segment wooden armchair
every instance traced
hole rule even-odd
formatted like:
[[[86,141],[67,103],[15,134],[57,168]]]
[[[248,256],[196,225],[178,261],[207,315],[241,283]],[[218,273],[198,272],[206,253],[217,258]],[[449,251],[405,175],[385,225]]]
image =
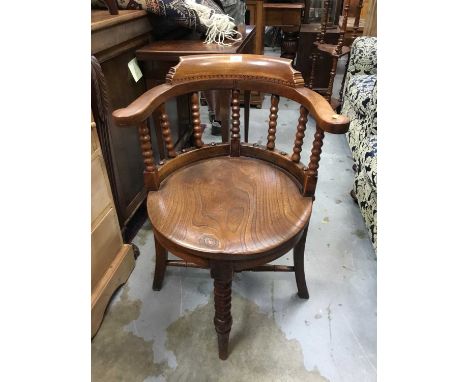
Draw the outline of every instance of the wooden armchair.
[[[255,55],[202,55],[181,57],[180,63],[169,71],[166,83],[147,91],[126,108],[114,111],[113,116],[118,126],[139,125],[141,148],[145,165],[144,178],[148,193],[147,209],[154,231],[156,247],[156,264],[153,290],[161,290],[166,265],[208,268],[214,281],[215,327],[218,336],[219,357],[226,360],[228,353],[228,342],[232,321],[230,310],[233,271],[294,271],[299,297],[307,299],[308,295],[304,272],[304,247],[314,198],[324,132],[342,134],[348,130],[349,119],[334,113],[329,104],[322,96],[305,87],[301,74],[292,68],[289,60]],[[229,143],[203,144],[199,107],[199,90],[232,90],[232,125]],[[251,90],[272,93],[267,142],[266,146],[240,142],[240,90]],[[164,103],[169,99],[184,94],[191,94],[194,147],[175,153]],[[301,104],[297,128],[291,154],[275,149],[275,142],[279,95],[291,99]],[[160,122],[169,159],[155,163],[147,120],[156,108],[161,114]],[[317,124],[309,165],[300,163],[303,141],[309,112],[315,119]],[[267,265],[294,248],[294,266]],[[167,260],[167,250],[183,260]]]

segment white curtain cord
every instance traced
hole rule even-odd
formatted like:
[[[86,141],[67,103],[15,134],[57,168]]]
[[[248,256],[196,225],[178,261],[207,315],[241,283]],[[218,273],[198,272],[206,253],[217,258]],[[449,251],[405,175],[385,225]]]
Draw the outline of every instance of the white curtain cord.
[[[230,46],[233,44],[224,42],[226,38],[233,41],[240,41],[242,38],[242,34],[234,29],[235,27],[234,19],[228,15],[215,13],[208,7],[197,3],[193,0],[185,0],[187,7],[196,12],[199,18],[201,23],[207,27],[205,43],[214,43],[225,46]]]

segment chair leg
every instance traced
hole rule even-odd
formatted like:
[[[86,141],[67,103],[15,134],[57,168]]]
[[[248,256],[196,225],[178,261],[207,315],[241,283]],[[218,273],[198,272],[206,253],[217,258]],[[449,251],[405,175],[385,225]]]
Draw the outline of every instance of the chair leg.
[[[214,324],[218,339],[218,352],[220,360],[226,360],[228,357],[228,352],[229,336],[232,324],[231,307],[231,289],[233,273],[232,265],[228,263],[217,263],[211,269],[211,276],[214,280],[214,297],[215,311]]]
[[[154,291],[159,291],[161,290],[164,278],[168,256],[167,250],[160,244],[155,236],[154,236],[156,252],[156,261],[154,277],[153,283],[153,287],[152,287]]]
[[[298,290],[298,296],[304,299],[308,299],[309,295],[306,283],[305,275],[304,270],[304,255],[305,245],[308,229],[308,223],[304,230],[301,238],[294,248],[293,252],[294,258],[294,266],[296,282]]]

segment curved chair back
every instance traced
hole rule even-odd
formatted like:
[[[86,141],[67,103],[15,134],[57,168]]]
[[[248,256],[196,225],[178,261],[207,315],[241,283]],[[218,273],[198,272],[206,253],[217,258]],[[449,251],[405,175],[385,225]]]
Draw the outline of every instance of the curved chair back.
[[[291,68],[291,60],[255,55],[225,54],[221,55],[202,55],[182,57],[178,65],[170,69],[166,79],[166,83],[150,89],[127,107],[114,111],[113,116],[118,126],[139,125],[140,144],[145,165],[144,175],[147,191],[157,190],[160,184],[168,175],[191,162],[223,155],[252,157],[264,160],[282,168],[294,178],[303,195],[314,197],[324,132],[339,134],[348,131],[349,119],[335,113],[328,102],[319,94],[305,87],[301,73]],[[230,143],[212,143],[208,145],[203,143],[198,92],[208,90],[222,90],[232,90],[231,115],[232,121]],[[241,142],[240,131],[240,93],[243,89],[272,94],[268,128],[268,137],[266,146]],[[193,128],[194,147],[176,152],[173,145],[165,102],[171,98],[186,94],[191,94],[191,113]],[[301,104],[295,136],[290,153],[278,150],[275,146],[279,97],[285,97]],[[161,161],[157,165],[154,159],[149,129],[146,119],[159,108],[161,130],[169,159]],[[316,122],[316,130],[311,154],[307,165],[302,164],[300,160],[307,119],[310,113]]]

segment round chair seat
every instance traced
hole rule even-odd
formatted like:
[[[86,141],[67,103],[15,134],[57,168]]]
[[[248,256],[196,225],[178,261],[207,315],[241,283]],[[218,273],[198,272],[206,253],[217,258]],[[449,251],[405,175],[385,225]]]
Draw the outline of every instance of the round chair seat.
[[[216,157],[195,162],[180,169],[170,175],[162,182],[159,190],[148,193],[148,214],[158,237],[163,242],[170,243],[169,249],[174,248],[181,252],[205,258],[239,260],[271,254],[280,251],[284,253],[294,246],[311,215],[312,203],[311,198],[302,196],[296,182],[279,168],[262,160],[244,157]]]

